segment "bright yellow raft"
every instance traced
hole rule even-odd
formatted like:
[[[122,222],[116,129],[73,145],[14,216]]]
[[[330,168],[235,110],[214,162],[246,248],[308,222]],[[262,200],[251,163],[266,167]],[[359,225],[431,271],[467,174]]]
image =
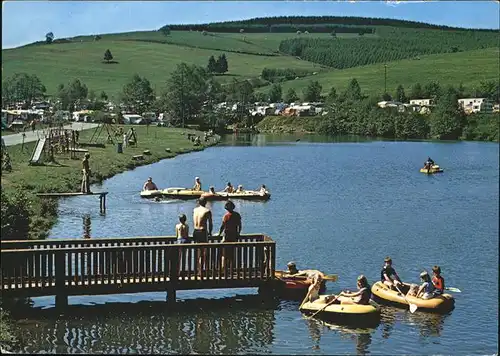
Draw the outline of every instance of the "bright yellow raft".
[[[162,196],[162,194],[163,194],[161,190],[146,190],[140,192],[140,196],[143,198],[153,198]]]
[[[443,169],[438,165],[434,165],[429,169],[425,168],[421,168],[420,171],[422,173],[428,174],[441,173],[443,172]]]
[[[415,304],[418,308],[418,310],[423,309],[426,311],[435,312],[446,312],[452,310],[454,307],[454,299],[452,295],[448,294],[443,294],[427,300],[410,296],[405,297],[410,303]],[[384,302],[388,304],[394,304],[397,306],[408,307],[409,305],[403,296],[397,291],[391,289],[380,281],[378,281],[371,287],[372,294],[377,302]],[[402,291],[403,293],[407,293],[410,284],[404,284]]]
[[[309,314],[313,314],[319,311],[320,312],[315,315],[323,319],[333,320],[339,322],[362,324],[367,324],[378,323],[380,320],[380,308],[374,306],[369,304],[368,305],[352,304],[331,304],[325,307],[325,296],[323,295],[319,297],[319,298],[312,302],[307,302],[302,305],[301,310],[302,311]]]

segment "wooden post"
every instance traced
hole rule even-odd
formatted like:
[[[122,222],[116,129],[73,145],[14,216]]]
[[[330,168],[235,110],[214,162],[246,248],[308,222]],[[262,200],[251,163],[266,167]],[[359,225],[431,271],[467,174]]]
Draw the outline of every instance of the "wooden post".
[[[179,252],[184,253],[186,250],[181,247],[183,245],[173,245],[175,246],[170,246],[166,248],[168,252],[167,255],[170,261],[170,275],[169,282],[167,285],[167,303],[171,304],[175,304],[176,300],[176,289],[178,281],[179,275]]]
[[[100,194],[100,198],[99,196],[100,202],[100,212],[101,214],[105,214],[106,212],[106,194]]]
[[[66,292],[65,277],[66,273],[65,258],[65,252],[55,251],[55,275],[56,291],[56,295],[55,300],[56,308],[63,309],[67,307],[68,303],[68,297]]]

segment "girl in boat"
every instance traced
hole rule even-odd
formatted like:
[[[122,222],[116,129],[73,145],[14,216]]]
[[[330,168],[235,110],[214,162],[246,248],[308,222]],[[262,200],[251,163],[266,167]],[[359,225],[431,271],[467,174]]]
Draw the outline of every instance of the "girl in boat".
[[[337,304],[355,304],[368,305],[371,297],[371,288],[368,283],[367,279],[364,275],[360,275],[357,279],[357,285],[358,291],[356,292],[342,291],[337,297],[333,296],[330,296],[324,301],[328,303],[336,297]]]
[[[434,290],[435,289],[430,277],[427,271],[423,271],[420,275],[421,281],[422,283],[418,289],[418,290],[412,286],[414,288],[410,288],[410,290],[407,296],[415,296],[418,298],[427,299],[431,299],[435,297]]]

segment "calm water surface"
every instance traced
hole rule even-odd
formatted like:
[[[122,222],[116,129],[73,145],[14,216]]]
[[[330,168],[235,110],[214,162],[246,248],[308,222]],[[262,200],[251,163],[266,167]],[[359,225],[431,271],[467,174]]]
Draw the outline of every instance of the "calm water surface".
[[[328,284],[328,291],[336,293],[345,288],[354,289],[357,275],[364,273],[371,283],[378,279],[384,256],[390,255],[399,274],[404,281],[417,282],[419,272],[436,264],[441,265],[447,286],[460,288],[463,293],[455,294],[456,308],[445,316],[384,307],[380,325],[373,329],[349,329],[305,319],[298,310],[298,302],[263,303],[253,289],[178,292],[179,308],[166,308],[164,292],[104,296],[70,297],[71,307],[63,317],[53,314],[54,298],[34,298],[34,309],[19,320],[17,329],[23,352],[194,353],[361,354],[490,354],[498,352],[498,185],[499,179],[498,144],[463,142],[452,143],[325,140],[321,137],[293,136],[252,136],[228,136],[225,145],[181,156],[117,175],[95,188],[109,191],[106,217],[99,216],[97,197],[61,200],[59,220],[49,238],[79,237],[83,235],[82,217],[90,213],[92,238],[122,236],[173,235],[178,213],[186,213],[191,227],[194,202],[166,201],[158,203],[139,199],[138,193],[147,176],[152,176],[160,187],[192,185],[194,176],[200,176],[205,187],[212,184],[221,190],[227,180],[253,190],[264,182],[274,195],[268,203],[234,201],[243,218],[243,233],[268,233],[277,243],[277,267],[284,267],[289,260],[295,260],[300,268],[315,268],[340,275],[338,282]],[[443,175],[426,176],[418,171],[428,154],[446,170]],[[223,203],[211,203],[217,230],[224,212]]]

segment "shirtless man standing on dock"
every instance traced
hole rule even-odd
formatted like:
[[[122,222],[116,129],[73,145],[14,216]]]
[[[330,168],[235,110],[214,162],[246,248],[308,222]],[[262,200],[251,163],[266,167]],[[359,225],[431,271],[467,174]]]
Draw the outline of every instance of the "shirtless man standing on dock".
[[[206,198],[205,200],[202,196],[198,201],[199,206],[194,209],[193,214],[193,226],[194,224],[193,238],[194,242],[199,243],[208,243],[208,236],[212,236],[213,225],[212,214],[210,210],[205,207],[206,203]],[[199,266],[200,274],[203,269],[206,263],[206,249],[204,248],[199,258]]]

